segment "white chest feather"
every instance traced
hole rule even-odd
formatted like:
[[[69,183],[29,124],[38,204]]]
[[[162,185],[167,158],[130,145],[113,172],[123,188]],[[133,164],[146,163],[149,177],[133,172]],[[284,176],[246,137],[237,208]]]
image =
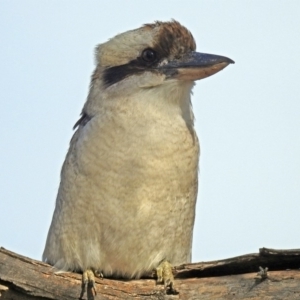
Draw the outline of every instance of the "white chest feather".
[[[197,179],[199,148],[197,137],[193,129],[191,112],[171,102],[161,106],[159,96],[153,104],[153,97],[146,93],[143,98],[122,98],[103,106],[89,122],[79,128],[73,139],[64,165],[56,209],[48,239],[52,239],[51,244],[57,247],[48,251],[49,260],[56,260],[56,267],[71,269],[100,268],[105,275],[119,275],[127,277],[139,276],[155,267],[164,259],[168,259],[171,263],[178,264],[190,261],[190,256],[197,189]],[[181,246],[177,248],[178,240]]]

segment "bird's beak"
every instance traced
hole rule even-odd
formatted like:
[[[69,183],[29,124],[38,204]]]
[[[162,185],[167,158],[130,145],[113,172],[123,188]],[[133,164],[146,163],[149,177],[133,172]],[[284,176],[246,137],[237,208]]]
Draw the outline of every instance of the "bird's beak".
[[[235,62],[234,61],[226,57],[211,54],[207,54],[195,52],[191,52],[186,54],[181,58],[176,60],[171,61],[168,63],[159,67],[165,75],[169,78],[174,78],[180,80],[189,81],[193,81],[205,78],[214,74],[218,72],[230,64]]]

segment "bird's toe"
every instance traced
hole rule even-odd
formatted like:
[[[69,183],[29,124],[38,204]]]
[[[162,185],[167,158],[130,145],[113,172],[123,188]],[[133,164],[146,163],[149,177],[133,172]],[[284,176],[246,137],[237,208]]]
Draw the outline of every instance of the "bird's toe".
[[[167,294],[178,294],[174,287],[175,283],[175,282],[172,269],[172,265],[167,261],[163,261],[156,269],[157,279],[157,283],[163,283]]]
[[[97,276],[98,278],[98,273],[97,273],[94,273],[94,271],[90,269],[88,269],[84,271],[82,275],[82,281],[80,298],[78,299],[83,299],[83,297],[86,290],[87,292],[88,300],[94,300],[97,293],[96,294],[95,283],[95,276]],[[100,277],[102,274],[103,273],[99,273],[100,274],[101,274]]]

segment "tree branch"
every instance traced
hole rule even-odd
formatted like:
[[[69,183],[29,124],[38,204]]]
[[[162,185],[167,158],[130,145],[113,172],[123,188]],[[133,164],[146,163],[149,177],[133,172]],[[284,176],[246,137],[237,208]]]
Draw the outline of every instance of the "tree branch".
[[[176,289],[180,291],[178,295],[165,295],[163,286],[157,285],[151,276],[145,279],[137,280],[96,279],[96,285],[97,295],[94,299],[138,299],[142,300],[149,299],[227,299],[263,299],[269,297],[268,299],[300,299],[300,249],[290,250],[279,250],[263,248],[256,254],[250,254],[223,260],[182,265],[175,268],[176,280]],[[60,299],[65,300],[78,299],[81,291],[81,275],[74,273],[56,273],[52,267],[42,262],[30,259],[0,247],[0,300],[13,299],[17,300],[22,299],[28,300],[39,299]],[[258,276],[259,267],[262,267]],[[89,291],[89,296],[93,298]]]

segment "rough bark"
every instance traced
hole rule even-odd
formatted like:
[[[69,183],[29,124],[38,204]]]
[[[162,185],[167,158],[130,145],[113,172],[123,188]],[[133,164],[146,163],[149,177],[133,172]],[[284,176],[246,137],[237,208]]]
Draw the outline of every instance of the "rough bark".
[[[191,299],[300,299],[300,249],[292,250],[278,250],[262,248],[259,253],[245,255],[228,259],[183,265],[175,268],[176,280],[176,288],[180,294],[176,295],[166,295],[162,285],[157,285],[154,278],[149,278],[137,280],[96,279],[96,286],[97,294],[96,299]],[[31,259],[1,248],[0,253],[0,299],[28,300],[39,299],[59,299],[64,300],[78,299],[81,291],[81,275],[74,273],[56,273],[52,267],[42,262]],[[86,300],[88,296],[93,299],[92,290],[88,288],[88,294],[84,294]],[[266,267],[269,269],[266,274]]]

